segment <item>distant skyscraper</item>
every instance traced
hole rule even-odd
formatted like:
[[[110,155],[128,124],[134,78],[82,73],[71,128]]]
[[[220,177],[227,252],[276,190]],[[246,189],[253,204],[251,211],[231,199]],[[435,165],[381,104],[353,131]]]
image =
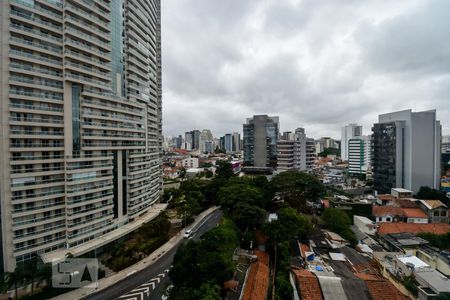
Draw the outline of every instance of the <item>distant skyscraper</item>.
[[[214,139],[210,130],[208,129],[203,129],[199,137],[199,148],[200,152],[205,153],[213,153],[214,149]]]
[[[233,152],[237,152],[241,151],[241,141],[240,134],[236,132],[234,132],[233,135],[233,141],[232,150]]]
[[[408,189],[417,192],[421,186],[427,186],[438,189],[439,185],[440,172],[441,130],[440,122],[436,120],[436,110],[417,112],[413,112],[410,110],[405,110],[386,114],[379,115],[379,122],[372,127],[373,155],[372,168],[373,166],[374,189],[381,193],[388,193],[392,187],[399,187]]]
[[[450,153],[450,135],[445,135],[447,136],[442,136],[442,148],[441,152],[444,153]]]
[[[182,136],[180,134],[179,136],[174,138],[175,142],[175,147],[178,148],[182,148],[183,140]]]
[[[224,135],[224,150],[228,153],[233,151],[233,138],[232,134],[228,134],[230,133]]]
[[[159,199],[162,186],[161,173],[161,149],[163,141],[161,131],[161,79],[160,0],[133,1],[117,0],[36,0],[6,1],[0,1],[0,80],[1,130],[2,134],[0,155],[1,241],[1,268],[13,272],[16,265],[40,257],[46,262],[61,259],[68,253],[77,256],[90,252],[134,230],[134,221],[145,222],[154,214],[147,214]]]
[[[341,159],[345,161],[349,160],[348,159],[348,144],[349,140],[354,138],[357,137],[362,136],[362,126],[354,123],[352,123],[343,127],[342,126],[341,137]]]
[[[279,131],[279,117],[270,117],[266,115],[256,115],[253,118],[249,118],[243,126],[244,138],[243,137],[244,159],[244,164],[249,166],[262,167],[271,167],[275,168],[277,163],[277,143]]]
[[[189,150],[193,150],[193,146],[194,140],[192,132],[191,131],[189,132],[185,132],[185,145],[184,149]]]

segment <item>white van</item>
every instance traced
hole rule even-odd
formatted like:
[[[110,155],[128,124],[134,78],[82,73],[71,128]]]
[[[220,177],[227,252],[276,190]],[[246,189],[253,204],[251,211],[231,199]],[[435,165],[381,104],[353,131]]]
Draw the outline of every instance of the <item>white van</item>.
[[[187,229],[184,234],[184,238],[188,238],[191,237],[192,233],[193,233],[192,230],[193,229]]]

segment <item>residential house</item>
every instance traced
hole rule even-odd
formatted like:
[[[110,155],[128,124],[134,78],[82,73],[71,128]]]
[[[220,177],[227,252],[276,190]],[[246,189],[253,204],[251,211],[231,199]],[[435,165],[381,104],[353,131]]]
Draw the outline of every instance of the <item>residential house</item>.
[[[431,223],[447,223],[448,225],[448,210],[447,206],[440,201],[438,200],[419,200],[419,204],[423,211],[425,211],[428,216],[430,224]]]
[[[426,245],[419,248],[416,253],[416,256],[428,264],[433,268],[439,271],[445,275],[449,277],[450,275],[450,252],[446,251],[441,251],[428,245]]]
[[[409,223],[379,223],[378,231],[378,235],[382,235],[392,233],[405,233],[403,232],[415,234],[422,233],[445,234],[450,231],[450,225],[442,223],[431,224]]]
[[[424,211],[419,208],[402,208],[404,217],[404,220],[408,223],[428,223],[428,216]]]
[[[428,268],[419,268],[414,270],[415,279],[419,284],[418,290],[419,294],[419,299],[422,300],[434,299],[438,297],[441,299],[448,299],[450,296],[450,279],[438,271],[430,267]]]
[[[404,214],[402,208],[398,207],[390,206],[373,206],[372,209],[372,214],[375,219],[376,222],[402,222]]]

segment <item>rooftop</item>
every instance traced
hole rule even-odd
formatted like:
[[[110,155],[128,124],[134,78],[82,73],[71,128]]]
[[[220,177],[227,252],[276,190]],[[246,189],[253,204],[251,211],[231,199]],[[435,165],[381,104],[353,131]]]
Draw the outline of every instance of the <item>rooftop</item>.
[[[409,264],[413,265],[415,269],[419,268],[428,267],[429,265],[424,262],[417,257],[415,256],[399,256],[401,257],[397,257],[397,259],[406,265]]]
[[[446,207],[444,208],[448,207],[439,200],[421,200],[419,201],[429,209],[433,209],[441,207]]]
[[[384,201],[391,201],[397,198],[395,197],[390,194],[381,194],[377,196],[378,199]]]
[[[293,272],[296,278],[297,283],[299,292],[302,300],[322,300],[324,299],[322,295],[320,286],[317,277],[311,272],[306,270],[300,269],[292,269]]]
[[[416,279],[421,285],[432,288],[435,292],[444,293],[442,292],[450,293],[450,279],[446,277],[442,274],[436,270],[432,268],[422,268],[420,269],[416,269],[414,272]]]
[[[400,233],[404,232],[416,234],[420,233],[424,233],[445,234],[450,231],[450,225],[443,223],[430,224],[408,223],[388,223],[382,222],[379,223],[378,234],[383,235],[393,233]]]
[[[413,193],[411,192],[413,191],[402,188],[392,188],[391,191],[394,191],[400,193]]]
[[[428,218],[427,214],[419,208],[402,208],[403,210],[404,215],[409,218]]]
[[[242,299],[245,300],[265,300],[267,295],[269,284],[269,256],[267,252],[260,251],[256,250],[254,254],[258,257],[258,260],[252,263],[245,285]]]
[[[372,212],[373,216],[377,217],[392,216],[403,216],[403,212],[402,208],[391,206],[373,206],[372,208]]]

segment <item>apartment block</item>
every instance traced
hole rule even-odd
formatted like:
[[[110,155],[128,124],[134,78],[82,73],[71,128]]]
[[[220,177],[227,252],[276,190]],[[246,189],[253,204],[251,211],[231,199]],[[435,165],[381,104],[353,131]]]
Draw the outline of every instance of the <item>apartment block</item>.
[[[374,189],[381,193],[388,193],[393,188],[403,188],[411,190],[415,193],[419,190],[421,186],[427,186],[438,189],[439,185],[441,162],[441,127],[440,123],[436,118],[436,110],[417,112],[413,112],[409,110],[395,112],[379,115],[379,122],[372,127],[372,140],[373,144],[372,161],[374,184]]]
[[[270,117],[266,115],[256,115],[252,118],[248,118],[245,125],[243,123],[243,133],[244,165],[256,167],[268,167],[275,168],[277,164],[277,144],[279,132],[279,117]]]
[[[366,175],[369,170],[370,166],[371,156],[371,136],[363,136],[350,139],[347,144],[348,152],[348,170],[349,174],[354,175]]]
[[[287,134],[282,136],[288,138],[288,140],[282,139],[278,140],[277,147],[277,170],[281,171],[286,170],[293,169],[301,171],[307,171],[312,169],[314,163],[315,155],[315,149],[314,140],[306,137],[304,128],[297,128],[294,134]]]
[[[352,123],[342,127],[341,134],[341,159],[345,161],[349,160],[348,155],[349,155],[348,148],[348,144],[351,139],[362,136],[362,126],[355,123]]]
[[[69,252],[76,256],[95,249],[97,241],[113,239],[113,233],[124,225],[145,218],[152,205],[159,200],[161,188],[161,149],[162,145],[161,108],[161,71],[160,0],[0,0],[0,50],[1,148],[0,152],[2,261],[3,271],[12,271],[17,263],[55,253],[62,257]]]

